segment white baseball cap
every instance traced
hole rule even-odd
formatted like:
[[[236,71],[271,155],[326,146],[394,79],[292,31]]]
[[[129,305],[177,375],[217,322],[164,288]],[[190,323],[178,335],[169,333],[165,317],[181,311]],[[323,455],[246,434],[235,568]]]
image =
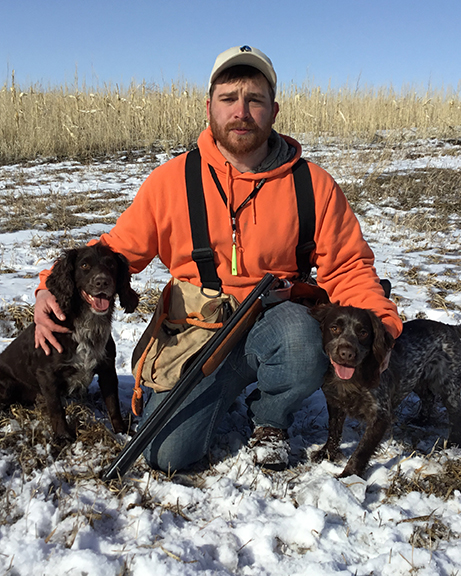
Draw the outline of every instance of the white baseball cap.
[[[266,77],[274,92],[276,91],[277,77],[271,61],[264,53],[257,49],[247,45],[237,47],[232,47],[218,55],[211,73],[208,88],[208,93],[212,85],[220,73],[226,69],[236,65],[247,65],[256,68]]]

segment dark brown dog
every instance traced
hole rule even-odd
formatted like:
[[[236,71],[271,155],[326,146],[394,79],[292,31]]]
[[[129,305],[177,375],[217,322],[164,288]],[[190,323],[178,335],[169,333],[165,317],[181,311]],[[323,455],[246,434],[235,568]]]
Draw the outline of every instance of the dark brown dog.
[[[326,397],[329,415],[329,433],[327,443],[312,456],[314,460],[319,461],[327,457],[334,461],[340,453],[339,448],[343,426],[346,415],[366,422],[365,432],[340,477],[363,474],[370,458],[379,445],[387,429],[392,423],[396,409],[408,394],[415,392],[421,400],[421,409],[418,423],[423,425],[429,421],[436,398],[440,398],[447,409],[450,427],[449,444],[461,445],[461,328],[429,320],[415,320],[404,323],[402,335],[397,339],[390,359],[389,368],[380,375],[379,366],[392,345],[392,338],[385,330],[381,322],[372,312],[350,307],[327,306],[318,308],[313,315],[321,322],[325,350],[331,359],[331,365],[326,375],[323,390]]]
[[[367,310],[351,307],[342,307],[334,305],[326,305],[313,310],[314,317],[319,320],[322,329],[324,349],[330,359],[331,364],[326,374],[322,389],[326,398],[329,417],[329,432],[326,444],[312,456],[314,461],[320,461],[325,458],[335,461],[340,453],[339,449],[345,417],[349,416],[367,422],[366,430],[357,448],[349,460],[340,477],[356,474],[362,474],[372,454],[379,444],[390,422],[389,404],[381,405],[377,400],[376,391],[380,382],[380,367],[393,344],[393,339],[375,314]]]
[[[64,349],[60,355],[52,346],[50,355],[46,356],[41,348],[36,349],[34,343],[35,325],[31,325],[14,340],[0,355],[0,404],[7,405],[18,402],[24,404],[34,403],[39,395],[43,396],[56,439],[74,440],[75,436],[66,423],[65,414],[61,401],[61,396],[89,386],[95,374],[99,376],[99,384],[114,431],[119,433],[125,429],[120,410],[118,394],[118,382],[115,366],[115,344],[111,335],[111,323],[115,295],[118,294],[121,306],[128,312],[133,312],[138,303],[138,297],[130,285],[130,277],[126,259],[101,244],[65,251],[56,263],[47,281],[47,286],[56,298],[60,307],[67,317],[63,323],[53,315],[54,321],[71,329],[71,333],[66,334],[54,333]]]

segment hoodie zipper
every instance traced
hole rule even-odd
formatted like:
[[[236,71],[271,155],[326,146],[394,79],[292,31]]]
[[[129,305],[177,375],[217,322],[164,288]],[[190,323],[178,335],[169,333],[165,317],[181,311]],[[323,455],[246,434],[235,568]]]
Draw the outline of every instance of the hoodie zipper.
[[[228,199],[225,193],[214,169],[211,165],[208,165],[211,174],[216,186],[225,205],[229,210],[232,233],[232,246],[231,269],[231,273],[234,277],[238,275],[237,258],[237,247],[236,234],[237,232],[236,221],[238,213],[257,195],[266,181],[266,178],[261,179],[244,201],[240,204],[235,211],[231,205],[228,205]]]

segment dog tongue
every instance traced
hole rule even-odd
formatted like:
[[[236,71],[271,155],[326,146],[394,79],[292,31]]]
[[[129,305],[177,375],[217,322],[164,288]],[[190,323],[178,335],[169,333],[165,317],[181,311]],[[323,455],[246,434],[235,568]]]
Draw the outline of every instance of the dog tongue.
[[[353,376],[355,369],[354,367],[349,367],[341,365],[333,361],[331,361],[335,369],[336,375],[341,379],[347,380],[351,378]]]
[[[91,301],[91,304],[93,308],[99,311],[104,311],[108,309],[109,305],[109,301],[107,298],[99,297],[93,297]]]

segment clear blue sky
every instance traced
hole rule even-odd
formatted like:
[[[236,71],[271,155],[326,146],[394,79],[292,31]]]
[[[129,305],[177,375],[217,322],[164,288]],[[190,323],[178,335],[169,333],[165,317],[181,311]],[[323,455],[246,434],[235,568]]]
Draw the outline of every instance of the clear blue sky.
[[[39,82],[44,87],[73,83],[77,69],[79,80],[93,86],[118,83],[126,86],[133,80],[161,84],[182,79],[205,87],[216,55],[231,46],[247,44],[260,48],[272,59],[281,83],[287,85],[293,82],[299,85],[306,81],[326,87],[330,81],[335,88],[347,83],[351,86],[393,86],[398,90],[404,85],[458,88],[461,80],[461,0],[165,0],[0,0],[0,87],[11,80],[11,71],[15,69],[15,79],[22,87]]]

